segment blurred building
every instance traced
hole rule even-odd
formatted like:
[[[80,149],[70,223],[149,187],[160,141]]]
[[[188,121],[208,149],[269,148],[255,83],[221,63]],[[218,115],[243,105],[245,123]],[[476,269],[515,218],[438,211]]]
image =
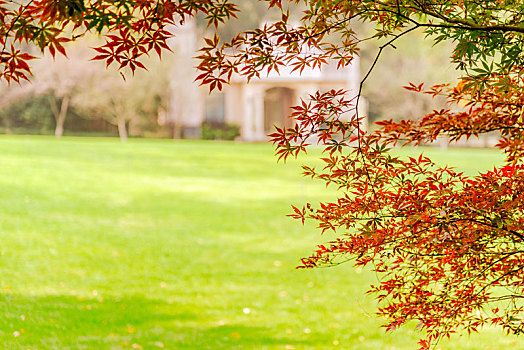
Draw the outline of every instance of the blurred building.
[[[268,74],[262,74],[260,79],[252,79],[248,84],[245,78],[238,76],[232,78],[232,83],[224,87],[223,91],[209,94],[207,87],[198,87],[194,80],[197,74],[196,70],[187,70],[182,67],[194,67],[197,62],[190,59],[196,55],[197,39],[195,22],[188,21],[185,25],[177,29],[173,45],[178,58],[177,64],[172,73],[171,84],[173,95],[169,119],[173,122],[174,137],[199,138],[201,134],[201,124],[206,122],[212,125],[218,125],[222,123],[235,124],[240,127],[240,139],[246,141],[263,141],[268,139],[267,135],[273,131],[273,125],[281,126],[292,126],[292,121],[288,116],[291,112],[291,107],[299,104],[301,99],[307,100],[309,95],[319,91],[323,92],[333,89],[344,89],[357,96],[360,80],[359,61],[357,57],[351,66],[338,70],[335,62],[325,65],[322,70],[306,68],[300,73],[291,73],[291,68],[281,68],[279,73],[273,71]],[[361,115],[365,115],[365,111],[361,109]],[[362,102],[360,108],[366,105]]]

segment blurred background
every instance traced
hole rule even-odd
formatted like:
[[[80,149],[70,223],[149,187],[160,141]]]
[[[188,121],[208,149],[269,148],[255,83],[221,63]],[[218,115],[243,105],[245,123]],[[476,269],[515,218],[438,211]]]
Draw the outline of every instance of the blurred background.
[[[97,36],[83,38],[69,47],[67,58],[59,55],[54,59],[48,55],[33,62],[33,78],[31,82],[8,86],[3,82],[0,88],[0,133],[13,134],[54,134],[58,137],[65,135],[119,136],[124,140],[128,137],[234,139],[249,141],[264,141],[273,124],[282,125],[289,124],[285,117],[291,106],[318,90],[324,91],[331,88],[345,88],[355,95],[358,91],[360,80],[369,68],[378,50],[376,41],[364,41],[360,56],[343,74],[329,65],[322,71],[307,70],[301,75],[283,71],[280,75],[272,74],[248,85],[240,77],[233,77],[233,83],[222,91],[209,94],[206,87],[199,87],[193,82],[196,76],[194,58],[206,29],[197,18],[176,30],[176,37],[171,42],[174,53],[166,52],[161,60],[154,56],[146,64],[148,71],[140,71],[124,80],[115,68],[106,69],[102,63],[90,61],[94,54],[92,48],[102,41]],[[457,74],[448,63],[451,48],[443,44],[434,47],[418,33],[413,33],[385,50],[375,70],[363,87],[362,94],[366,102],[361,104],[362,112],[371,122],[385,118],[416,118],[435,108],[443,108],[443,102],[420,94],[409,93],[401,88],[409,82],[430,84],[456,81]],[[240,3],[240,17],[221,27],[220,32],[224,40],[228,40],[236,33],[275,19],[262,2],[247,0]],[[355,28],[361,38],[370,36],[374,29],[363,23]]]

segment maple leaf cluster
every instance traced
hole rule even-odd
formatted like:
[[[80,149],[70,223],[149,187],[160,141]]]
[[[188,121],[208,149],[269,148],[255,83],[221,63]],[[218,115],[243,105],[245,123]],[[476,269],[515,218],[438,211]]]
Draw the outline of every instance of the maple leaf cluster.
[[[312,96],[310,101],[296,107],[293,113],[297,126],[286,130],[279,129],[271,135],[277,146],[277,153],[284,159],[305,150],[309,142],[319,143],[325,148],[324,166],[319,169],[304,165],[304,174],[336,187],[341,194],[336,201],[323,203],[317,208],[310,204],[294,208],[293,217],[302,221],[313,220],[323,232],[330,231],[337,233],[338,239],[319,246],[310,257],[302,259],[302,268],[336,265],[349,261],[360,267],[369,266],[378,274],[380,283],[371,286],[369,292],[375,294],[381,305],[378,313],[387,319],[386,330],[393,330],[410,320],[416,320],[427,333],[421,344],[426,349],[432,341],[461,330],[476,331],[483,325],[496,324],[515,334],[523,332],[521,299],[524,292],[524,251],[522,247],[524,236],[524,165],[522,161],[522,143],[516,142],[513,136],[522,126],[522,102],[494,99],[488,91],[465,112],[434,111],[419,120],[395,122],[388,120],[376,123],[381,127],[368,134],[359,129],[361,121],[352,103],[344,99],[344,91],[331,91]],[[507,153],[507,164],[471,178],[450,168],[439,166],[423,155],[404,159],[391,155],[390,150],[397,144],[422,144],[436,140],[437,136],[448,135],[452,140],[493,130],[501,130],[501,141],[496,145]],[[452,102],[471,97],[450,88],[448,97]],[[443,87],[435,87],[427,92],[442,91]]]
[[[367,266],[377,273],[379,281],[368,289],[379,301],[378,314],[386,319],[384,327],[390,331],[414,319],[423,332],[419,344],[422,349],[428,349],[440,339],[461,331],[474,332],[486,325],[497,325],[514,334],[523,333],[524,263],[524,135],[523,63],[524,5],[513,1],[486,1],[481,4],[464,1],[368,1],[313,0],[290,2],[301,3],[305,8],[299,25],[291,24],[283,2],[271,1],[269,5],[281,9],[281,20],[241,34],[224,44],[217,36],[208,40],[200,55],[200,80],[212,90],[228,83],[234,73],[252,79],[283,66],[291,66],[300,73],[305,67],[317,67],[333,61],[341,67],[351,64],[363,40],[377,40],[378,54],[362,80],[361,87],[380,60],[380,54],[401,37],[413,31],[422,31],[435,42],[450,40],[456,44],[451,61],[464,75],[456,86],[442,84],[428,88],[410,83],[406,89],[419,93],[442,97],[447,100],[450,108],[431,112],[415,120],[381,121],[374,132],[364,132],[359,112],[360,90],[354,99],[345,91],[335,90],[314,94],[293,109],[294,127],[278,128],[269,136],[276,146],[278,159],[294,158],[312,144],[324,147],[323,167],[304,166],[304,175],[338,188],[339,196],[335,201],[294,207],[291,216],[301,221],[315,221],[322,232],[333,231],[338,238],[318,246],[310,257],[302,259],[302,268],[337,265],[351,260],[358,267]],[[392,155],[392,148],[402,145],[423,145],[445,135],[451,142],[488,133],[498,132],[500,140],[496,146],[507,155],[505,165],[475,176],[467,176],[448,167],[439,166],[425,156],[402,158]],[[373,23],[377,29],[372,37],[358,38],[351,25],[357,20]]]
[[[107,65],[115,64],[119,70],[129,69],[132,73],[138,68],[146,69],[141,60],[153,52],[160,57],[163,51],[170,50],[167,41],[172,35],[170,28],[184,23],[186,19],[200,13],[210,25],[216,25],[235,15],[236,6],[223,0],[189,0],[181,1],[159,0],[50,0],[10,1],[0,0],[0,79],[17,82],[28,80],[31,74],[29,61],[36,58],[31,52],[30,47],[36,45],[42,52],[48,52],[54,57],[57,52],[66,55],[64,44],[76,40],[89,32],[94,32],[105,37],[105,43],[95,49],[98,54],[92,59],[105,61]]]

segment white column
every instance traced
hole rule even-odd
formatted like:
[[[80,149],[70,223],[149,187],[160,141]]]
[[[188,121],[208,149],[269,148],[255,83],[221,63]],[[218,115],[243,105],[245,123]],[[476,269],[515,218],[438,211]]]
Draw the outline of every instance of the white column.
[[[170,45],[175,53],[175,62],[170,74],[171,79],[170,86],[172,93],[170,112],[171,121],[175,122],[176,127],[186,131],[186,137],[193,138],[200,138],[200,128],[205,116],[205,103],[201,87],[194,81],[197,75],[197,71],[193,68],[196,64],[194,57],[196,53],[197,45],[197,33],[196,20],[188,18],[184,24],[175,28],[175,34],[174,38],[170,39]]]
[[[253,87],[249,85],[244,85],[242,91],[243,89],[243,102],[242,100],[243,108],[243,117],[242,138],[246,141],[255,141],[254,128],[254,94]]]
[[[360,58],[357,56],[355,56],[351,64],[348,69],[349,69],[348,78],[347,76],[348,81],[347,83],[349,91],[350,98],[356,97],[359,91],[361,78],[360,67]],[[359,117],[365,117],[360,126],[362,130],[367,131],[368,129],[368,101],[364,97],[360,96],[359,98],[358,113]]]
[[[257,141],[264,141],[267,139],[266,134],[264,128],[264,92],[265,90],[263,86],[259,86],[256,90],[254,97],[254,105],[255,137]]]

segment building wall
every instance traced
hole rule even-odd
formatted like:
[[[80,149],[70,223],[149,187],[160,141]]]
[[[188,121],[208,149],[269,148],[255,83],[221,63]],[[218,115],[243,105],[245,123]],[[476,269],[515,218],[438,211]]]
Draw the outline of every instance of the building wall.
[[[264,106],[267,101],[265,98],[268,90],[275,88],[285,88],[293,91],[293,99],[291,105],[297,105],[301,103],[301,100],[308,100],[309,96],[319,91],[327,91],[333,89],[349,89],[349,82],[339,81],[326,82],[293,80],[287,81],[266,81],[262,80],[252,81],[248,84],[241,82],[235,82],[231,86],[224,90],[226,97],[225,113],[227,122],[235,123],[241,126],[241,139],[245,141],[264,141],[268,139],[265,118]],[[360,105],[361,109],[366,104],[362,103]],[[288,110],[289,115],[292,110]],[[360,113],[366,112],[361,110]]]
[[[327,91],[333,89],[345,89],[350,91],[350,97],[357,94],[360,81],[359,62],[357,57],[352,66],[341,69],[336,69],[336,62],[326,65],[322,70],[306,69],[300,74],[291,72],[291,68],[282,67],[279,75],[274,71],[267,74],[262,74],[263,78],[253,79],[248,85],[244,77],[234,76],[231,85],[224,87],[223,95],[224,122],[236,124],[241,128],[241,139],[245,141],[264,141],[268,139],[267,123],[264,116],[268,116],[269,111],[264,111],[266,92],[273,88],[286,88],[292,91],[291,95],[282,96],[282,104],[298,105],[302,99],[308,100],[308,95],[313,94],[317,91]],[[181,137],[198,138],[200,134],[200,126],[205,120],[207,115],[219,115],[205,106],[207,87],[200,87],[194,81],[197,74],[195,69],[186,69],[196,65],[194,58],[197,47],[196,24],[190,19],[186,24],[176,29],[176,34],[171,44],[177,54],[177,61],[171,72],[172,103],[168,113],[168,119],[174,126],[174,137]],[[285,116],[272,118],[283,120]],[[287,108],[282,108],[283,114]],[[360,107],[365,107],[363,102]]]

